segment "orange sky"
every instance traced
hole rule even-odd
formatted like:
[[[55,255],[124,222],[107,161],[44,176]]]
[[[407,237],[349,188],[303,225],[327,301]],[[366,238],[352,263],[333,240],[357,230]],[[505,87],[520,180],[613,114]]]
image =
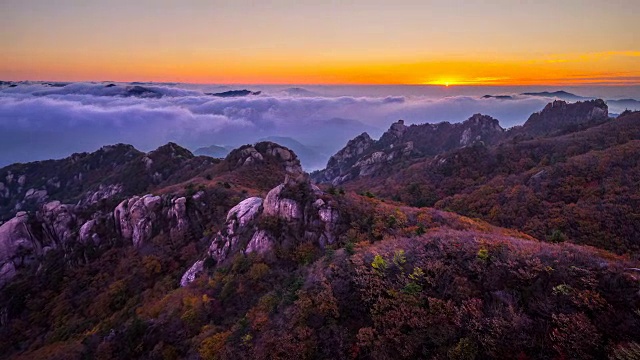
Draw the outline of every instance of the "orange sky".
[[[206,83],[369,84],[504,85],[640,85],[640,28],[635,17],[640,11],[640,1],[622,0],[605,2],[596,0],[516,2],[496,0],[474,5],[464,1],[309,1],[198,1],[140,0],[132,4],[128,1],[29,1],[5,0],[0,15],[0,79],[72,81],[95,80],[131,81],[166,81]]]

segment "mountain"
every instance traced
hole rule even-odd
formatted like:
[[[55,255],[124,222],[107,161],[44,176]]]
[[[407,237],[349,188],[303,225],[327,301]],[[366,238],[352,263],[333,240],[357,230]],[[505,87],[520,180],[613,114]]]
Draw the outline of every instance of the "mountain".
[[[194,152],[194,154],[198,155],[209,156],[215,158],[223,158],[228,155],[228,153],[232,150],[227,147],[215,145],[210,145],[212,146],[198,148]]]
[[[143,192],[153,187],[168,183],[176,183],[187,179],[215,162],[210,158],[197,157],[172,142],[147,154],[141,152],[129,145],[120,144],[103,147],[94,153],[77,153],[65,159],[11,165],[0,169],[0,214],[0,220],[5,220],[19,211],[32,211],[46,201],[57,200],[67,203],[77,203],[81,204],[96,203],[114,196],[127,196]]]
[[[311,147],[305,145],[291,137],[271,136],[260,139],[259,141],[269,141],[283,145],[295,152],[299,158],[303,166],[307,169],[313,170],[322,168],[327,157],[319,151]]]
[[[525,134],[529,136],[533,136],[550,135],[559,133],[603,122],[608,120],[608,107],[604,101],[599,99],[575,103],[571,104],[561,100],[556,100],[546,105],[542,111],[532,114],[522,126],[512,129],[512,134]]]
[[[547,91],[541,92],[526,92],[521,95],[533,96],[544,97],[554,97],[562,100],[569,101],[588,100],[592,98],[576,95],[562,90],[558,91],[552,92]]]
[[[640,234],[636,226],[639,193],[628,185],[640,179],[638,157],[632,154],[636,153],[640,138],[639,112],[628,112],[614,120],[607,118],[606,106],[600,100],[573,104],[555,102],[546,106],[540,113],[533,114],[524,126],[506,131],[502,139],[446,149],[436,155],[409,153],[403,158],[387,156],[398,147],[387,147],[377,164],[371,161],[372,145],[358,157],[347,158],[344,154],[352,153],[358,138],[330,160],[326,169],[313,175],[315,180],[341,186],[351,191],[366,192],[415,206],[432,206],[483,219],[497,225],[521,230],[538,238],[553,241],[566,239],[576,243],[591,245],[621,253],[638,253],[640,245],[636,240]],[[424,138],[423,143],[432,144]]]
[[[496,98],[494,99],[507,100],[513,100],[514,98],[513,96],[509,95],[485,95],[481,97],[485,99],[487,99]]]
[[[20,269],[34,262],[41,262],[47,250],[58,248],[64,251],[73,251],[78,245],[82,250],[90,239],[97,246],[116,243],[122,240],[131,241],[135,247],[140,247],[160,231],[183,238],[192,235],[189,231],[201,232],[208,214],[215,214],[216,209],[203,209],[196,206],[192,215],[199,221],[190,227],[186,218],[189,214],[184,193],[191,199],[199,189],[199,197],[206,195],[201,191],[208,184],[229,189],[234,186],[249,186],[256,192],[263,186],[271,188],[286,174],[302,173],[298,158],[287,149],[273,143],[261,142],[254,146],[248,145],[232,151],[226,159],[217,162],[205,157],[195,157],[187,150],[171,142],[147,154],[141,153],[127,145],[105,147],[91,154],[75,154],[64,160],[13,165],[0,171],[7,174],[2,196],[5,204],[0,214],[6,221],[0,225],[0,259],[1,263],[0,284],[10,281]],[[256,165],[268,173],[256,179],[252,172]],[[29,186],[36,186],[43,183],[44,188],[24,190]],[[52,178],[38,176],[50,170]],[[238,180],[236,176],[244,177],[246,181]]]
[[[633,99],[620,99],[616,100],[606,100],[607,105],[612,109],[617,110],[615,111],[622,112],[626,110],[640,111],[640,101]]]
[[[259,91],[253,92],[249,90],[244,89],[242,90],[232,90],[216,93],[205,93],[205,95],[208,95],[218,97],[241,97],[253,95],[257,95],[261,94],[261,91]]]
[[[509,358],[546,359],[633,358],[640,350],[635,334],[640,333],[637,228],[640,134],[640,112],[624,112],[618,119],[573,121],[567,114],[581,113],[584,103],[572,110],[556,105],[533,124],[548,123],[551,131],[513,134],[489,116],[475,115],[461,124],[411,125],[398,121],[376,141],[363,132],[330,160],[336,174],[348,173],[339,186],[314,185],[294,150],[267,140],[232,150],[224,159],[196,156],[173,142],[146,154],[122,144],[59,160],[13,165],[1,169],[6,205],[0,212],[5,221],[0,226],[0,352],[11,359],[389,359],[444,358],[465,359]],[[366,160],[383,157],[385,166],[366,167]],[[31,203],[23,199],[41,190],[48,192]],[[119,189],[95,197],[101,185]],[[46,181],[55,177],[60,180],[59,188]]]
[[[318,94],[316,93],[303,88],[297,87],[291,87],[293,88],[289,88],[282,90],[282,93],[289,96],[296,96],[307,97],[318,96]]]
[[[163,96],[163,94],[155,90],[144,87],[137,85],[132,86],[127,86],[123,94],[122,95],[127,97],[132,96],[136,97],[153,98],[159,98]],[[105,86],[108,87],[109,85]]]
[[[318,124],[322,126],[314,127],[312,131],[298,133],[293,135],[299,141],[321,153],[327,154],[331,154],[335,152],[350,139],[364,132],[377,135],[382,133],[382,130],[374,126],[368,125],[358,120],[341,118],[330,118],[332,119],[323,120]],[[327,141],[324,139],[332,139],[332,141]]]
[[[350,141],[347,146],[331,157],[325,169],[312,175],[315,181],[322,182],[328,182],[337,185],[351,179],[361,176],[367,176],[392,169],[391,164],[395,164],[405,162],[412,158],[424,156],[432,156],[453,149],[470,145],[477,142],[484,142],[493,143],[504,136],[504,130],[499,125],[497,120],[487,116],[477,114],[461,123],[452,124],[447,122],[436,124],[428,124],[405,126],[403,119],[391,125],[390,129],[383,134],[378,141],[371,140],[368,134],[364,133]]]

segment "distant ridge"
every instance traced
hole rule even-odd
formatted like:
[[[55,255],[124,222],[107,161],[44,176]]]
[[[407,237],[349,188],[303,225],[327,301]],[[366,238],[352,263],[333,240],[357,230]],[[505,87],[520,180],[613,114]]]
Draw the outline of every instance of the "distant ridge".
[[[219,97],[242,97],[252,95],[260,95],[262,91],[257,91],[253,92],[249,90],[245,89],[241,90],[231,90],[223,92],[215,93],[205,93],[205,95],[207,95]]]
[[[541,92],[526,92],[521,95],[535,96],[546,97],[555,97],[564,100],[573,101],[591,99],[590,97],[585,97],[581,96],[561,90],[559,91],[551,92],[547,91]]]

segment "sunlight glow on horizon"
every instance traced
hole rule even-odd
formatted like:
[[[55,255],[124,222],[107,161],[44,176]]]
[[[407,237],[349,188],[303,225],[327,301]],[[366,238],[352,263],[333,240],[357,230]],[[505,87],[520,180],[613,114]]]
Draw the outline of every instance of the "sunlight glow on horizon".
[[[640,13],[640,1],[621,0],[614,6],[603,0],[583,0],[578,6],[570,1],[541,0],[534,3],[516,3],[506,0],[492,0],[479,4],[460,0],[442,1],[400,0],[396,3],[376,0],[314,3],[274,0],[257,3],[239,0],[234,2],[187,0],[181,3],[167,0],[111,1],[86,0],[80,7],[74,0],[44,1],[5,0],[0,19],[0,47],[4,50],[0,62],[0,80],[93,81],[136,81],[242,84],[387,84],[460,86],[519,85],[640,85],[640,31],[627,25],[635,23],[635,14]],[[598,19],[598,27],[593,27],[593,19]]]

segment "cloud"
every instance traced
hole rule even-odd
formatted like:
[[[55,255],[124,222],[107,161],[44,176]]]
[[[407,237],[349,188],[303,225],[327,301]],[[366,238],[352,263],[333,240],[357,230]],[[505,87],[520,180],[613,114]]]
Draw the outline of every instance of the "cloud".
[[[443,121],[458,122],[463,121],[475,113],[488,114],[500,120],[503,127],[509,127],[524,122],[531,113],[542,109],[549,99],[537,97],[515,96],[513,100],[484,99],[479,96],[456,96],[441,98],[422,96],[323,96],[319,92],[300,89],[293,91],[263,91],[262,95],[232,98],[222,98],[206,95],[208,88],[185,85],[142,85],[152,95],[130,96],[131,84],[118,84],[108,87],[101,83],[76,83],[61,87],[32,83],[10,88],[0,88],[0,167],[13,162],[65,157],[73,152],[94,150],[104,145],[121,142],[131,144],[144,151],[149,151],[169,141],[174,141],[191,149],[214,144],[236,146],[270,136],[289,136],[315,148],[327,157],[346,144],[347,140],[364,131],[376,137],[394,121],[402,119],[409,123],[439,122]]]

